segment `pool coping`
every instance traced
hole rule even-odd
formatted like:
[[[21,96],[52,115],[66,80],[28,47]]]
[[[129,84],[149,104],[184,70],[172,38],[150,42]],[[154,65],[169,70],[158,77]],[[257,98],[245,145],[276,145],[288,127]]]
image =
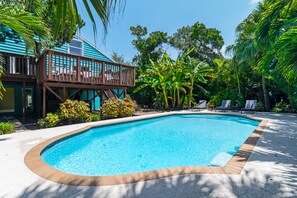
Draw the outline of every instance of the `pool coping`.
[[[161,178],[180,175],[191,174],[240,174],[249,158],[258,140],[261,136],[268,121],[267,119],[261,119],[244,115],[214,112],[167,112],[165,113],[143,116],[109,120],[101,123],[93,124],[49,139],[37,145],[27,152],[24,159],[26,166],[33,172],[43,178],[61,184],[81,186],[104,186],[111,185],[126,184],[149,180],[159,179]],[[177,115],[180,114],[200,114],[223,115],[243,117],[254,120],[260,121],[259,125],[256,128],[241,146],[239,149],[224,167],[210,166],[187,166],[168,168],[137,173],[109,176],[83,176],[66,173],[56,169],[48,165],[42,160],[40,156],[43,150],[53,143],[68,136],[80,133],[91,128],[101,126],[117,124],[134,121],[167,116],[172,115]]]

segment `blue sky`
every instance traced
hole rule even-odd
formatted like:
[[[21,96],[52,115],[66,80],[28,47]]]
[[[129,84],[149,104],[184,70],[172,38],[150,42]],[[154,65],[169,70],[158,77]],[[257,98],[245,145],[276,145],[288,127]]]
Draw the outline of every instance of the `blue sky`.
[[[96,46],[102,51],[109,55],[114,51],[122,55],[124,55],[125,59],[130,61],[137,52],[131,43],[133,38],[129,29],[132,26],[141,25],[147,27],[149,32],[158,30],[166,32],[170,35],[183,26],[192,25],[198,21],[203,23],[208,27],[214,27],[221,31],[226,46],[232,44],[235,39],[235,28],[240,22],[250,14],[260,0],[127,0],[125,9],[123,13],[114,17],[110,22],[108,29],[108,33],[105,40],[103,42],[103,34],[102,27],[99,25],[98,35],[96,41]],[[92,28],[92,25],[85,12],[80,8],[81,16],[86,21],[86,26],[82,28],[80,34],[88,40],[95,44]],[[173,49],[168,49],[169,53],[174,57],[176,53]]]

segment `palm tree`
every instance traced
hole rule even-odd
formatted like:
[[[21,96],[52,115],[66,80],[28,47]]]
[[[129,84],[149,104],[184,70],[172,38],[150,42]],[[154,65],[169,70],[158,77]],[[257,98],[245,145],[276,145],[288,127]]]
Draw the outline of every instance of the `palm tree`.
[[[271,50],[267,51],[263,58],[262,62],[272,65],[274,70],[274,75],[278,78],[284,78],[285,81],[287,81],[287,85],[282,83],[280,79],[275,82],[281,84],[283,91],[287,93],[289,97],[290,104],[293,106],[297,103],[297,95],[293,96],[296,91],[295,84],[297,77],[296,71],[297,67],[296,45],[297,25],[297,0],[287,0],[279,1],[267,0],[264,2],[267,8],[261,14],[261,18],[259,24],[257,28],[256,33],[258,40],[259,45],[264,46],[270,46]],[[277,75],[280,71],[281,76]],[[295,96],[295,102],[293,99]]]
[[[266,48],[265,52],[263,55],[261,62],[262,63],[270,66],[276,81],[275,82],[281,86],[283,91],[288,94],[290,103],[293,107],[297,102],[297,94],[293,95],[296,91],[295,84],[297,77],[296,71],[297,67],[296,45],[297,25],[297,0],[287,0],[279,1],[267,0],[262,4],[267,8],[263,10],[255,33],[256,33],[257,41],[258,45]],[[283,79],[288,82],[284,85],[280,79],[280,78],[285,78]],[[292,99],[295,98],[295,101]]]
[[[86,10],[91,21],[93,25],[94,37],[96,38],[97,23],[93,13],[92,10],[94,10],[97,15],[102,23],[105,31],[107,31],[107,26],[111,15],[117,11],[121,12],[124,9],[125,5],[125,0],[89,0],[91,1],[86,0],[82,0],[83,5],[85,10]],[[66,19],[68,19],[74,24],[78,22],[79,14],[76,0],[58,0],[60,1],[56,1],[57,21],[54,34],[54,38],[57,38],[59,31],[62,30],[63,32],[63,26],[64,28]],[[39,2],[36,4],[42,3],[42,1],[40,0],[25,0],[33,4],[37,2]],[[64,14],[66,13],[70,13],[68,15]]]
[[[263,57],[267,55],[271,51],[271,47],[267,44],[259,45],[256,34],[255,33],[257,29],[262,14],[266,8],[266,4],[261,2],[258,6],[243,22],[237,26],[236,30],[237,36],[236,43],[233,49],[234,56],[233,61],[239,65],[250,65],[254,67],[254,69],[259,71],[261,75],[262,81],[261,81],[264,99],[265,107],[267,111],[270,111],[270,101],[269,96],[266,85],[266,77],[270,77],[269,68],[270,62],[263,61]]]
[[[19,35],[23,40],[26,46],[27,53],[30,49],[36,50],[35,49],[35,36],[39,36],[40,42],[46,42],[49,38],[50,37],[49,30],[40,17],[36,16],[34,16],[30,13],[26,11],[19,6],[15,5],[0,5],[0,24],[9,30],[13,31]]]
[[[32,49],[35,53],[35,36],[39,37],[40,42],[46,42],[49,37],[49,30],[45,24],[41,20],[39,17],[35,16],[28,12],[23,10],[21,7],[17,6],[0,5],[0,24],[5,30],[5,28],[9,31],[15,32],[17,34],[22,38],[26,46],[26,51],[28,52]],[[0,79],[4,72],[2,65],[4,64],[4,59],[0,53]],[[1,81],[0,82],[0,100],[3,96],[2,92],[5,90]]]
[[[93,25],[94,37],[96,38],[97,23],[94,16],[97,15],[102,23],[106,33],[108,24],[110,18],[116,11],[121,12],[124,10],[125,4],[125,0],[82,0],[83,5],[83,9],[86,10],[89,17]],[[77,0],[57,0],[59,1],[51,0],[44,0],[52,4],[52,12],[56,12],[55,15],[57,18],[55,25],[54,32],[54,40],[58,38],[59,33],[64,31],[65,25],[67,21],[71,21],[69,27],[72,29],[81,22],[80,15],[78,11]],[[0,5],[4,5],[9,6],[18,5],[19,7],[23,7],[25,11],[29,12],[38,17],[42,17],[42,7],[45,1],[41,0],[17,0],[19,1],[2,0]]]

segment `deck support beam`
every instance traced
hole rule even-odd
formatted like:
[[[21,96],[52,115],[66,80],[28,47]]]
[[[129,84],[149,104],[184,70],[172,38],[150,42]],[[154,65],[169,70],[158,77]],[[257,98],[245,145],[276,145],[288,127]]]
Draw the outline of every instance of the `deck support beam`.
[[[82,89],[80,88],[78,89],[67,98],[70,99]]]
[[[43,112],[42,117],[45,118],[46,114],[46,87],[47,86],[43,85]]]
[[[45,85],[46,88],[54,95],[62,102],[64,102],[64,100],[55,92],[48,86]]]
[[[26,98],[26,83],[24,80],[23,82],[22,97],[22,120],[25,121],[25,116],[26,108],[25,110],[26,103],[25,105],[26,100],[25,96]]]
[[[119,94],[119,98],[124,94],[124,90],[121,90],[121,93]],[[125,97],[125,96],[124,95],[124,97]]]
[[[41,100],[40,102],[41,98],[41,89],[39,85],[38,84],[36,85],[37,89],[37,115],[39,119],[41,115],[40,116],[41,110],[40,106],[41,104]]]
[[[119,98],[119,94],[118,94],[112,89],[110,90],[116,98]]]
[[[63,87],[63,102],[66,101],[66,87]]]

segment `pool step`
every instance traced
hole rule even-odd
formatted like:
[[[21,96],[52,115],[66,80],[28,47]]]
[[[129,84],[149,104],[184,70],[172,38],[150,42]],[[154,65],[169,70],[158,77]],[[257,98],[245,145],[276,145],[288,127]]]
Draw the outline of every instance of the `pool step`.
[[[215,166],[225,166],[229,160],[234,156],[230,154],[225,152],[222,152],[218,154],[210,163],[210,165]]]

